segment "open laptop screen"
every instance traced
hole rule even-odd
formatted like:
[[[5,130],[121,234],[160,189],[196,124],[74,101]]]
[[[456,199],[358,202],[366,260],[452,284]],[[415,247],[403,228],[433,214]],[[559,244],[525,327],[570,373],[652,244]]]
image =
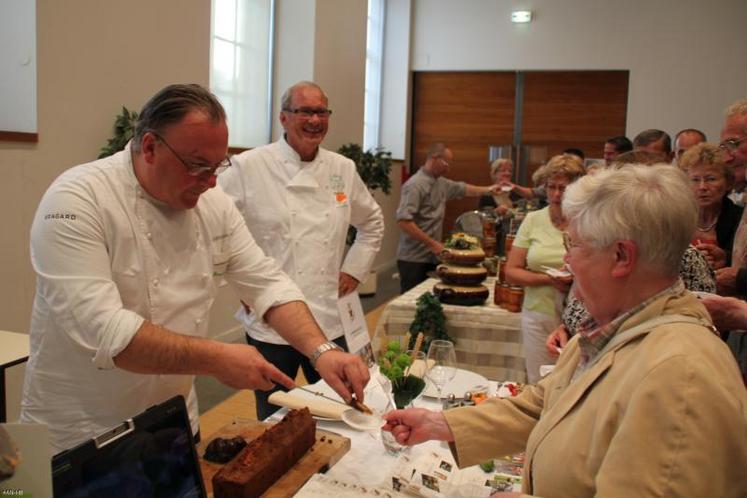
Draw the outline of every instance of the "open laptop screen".
[[[108,498],[127,497],[189,498],[206,496],[183,396],[177,396],[154,407],[100,436],[54,456],[52,462],[54,497],[67,498],[104,497]]]

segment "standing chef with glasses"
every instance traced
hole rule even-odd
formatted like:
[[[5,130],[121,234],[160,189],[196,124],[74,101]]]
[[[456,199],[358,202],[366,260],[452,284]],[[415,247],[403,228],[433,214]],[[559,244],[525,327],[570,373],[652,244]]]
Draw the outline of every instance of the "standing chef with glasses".
[[[207,340],[209,312],[221,277],[269,324],[305,355],[317,357],[316,367],[325,379],[348,401],[353,391],[360,397],[369,374],[358,357],[324,349],[326,339],[311,315],[299,289],[256,244],[231,200],[216,186],[216,175],[231,164],[226,156],[228,139],[225,111],[215,97],[198,85],[169,85],[150,99],[141,112],[133,139],[121,153],[72,168],[58,177],[43,196],[31,228],[31,260],[38,277],[31,323],[31,350],[24,386],[21,422],[48,424],[54,451],[70,448],[179,393],[186,398],[193,429],[197,433],[198,413],[192,375],[209,375],[234,388],[267,389],[278,383],[291,388],[294,382],[263,358],[253,347]]]
[[[331,111],[328,107],[328,99],[320,86],[303,80],[286,90],[281,99],[280,122],[284,130],[282,137],[274,143],[241,153],[234,157],[236,165],[219,178],[220,187],[234,200],[254,238],[267,255],[271,256],[301,289],[314,317],[326,334],[326,348],[347,348],[337,305],[338,298],[354,291],[368,273],[381,244],[384,228],[383,216],[380,208],[359,176],[352,160],[320,147],[328,130]],[[314,361],[287,340],[273,325],[262,320],[261,310],[244,307],[236,315],[245,327],[248,343],[254,346],[272,363],[293,379],[301,366],[307,379],[311,384],[320,378]],[[258,419],[264,419],[280,408],[267,402],[269,394],[284,387],[276,386],[269,391],[256,391]],[[349,224],[358,229],[355,241],[345,254],[345,243]]]

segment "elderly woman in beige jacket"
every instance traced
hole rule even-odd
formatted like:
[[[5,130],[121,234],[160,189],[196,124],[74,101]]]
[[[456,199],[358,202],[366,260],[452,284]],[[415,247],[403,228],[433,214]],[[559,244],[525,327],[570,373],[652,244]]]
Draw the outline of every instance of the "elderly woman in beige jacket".
[[[562,205],[570,224],[565,237],[568,252],[566,259],[575,276],[577,296],[584,301],[592,317],[569,343],[554,372],[513,399],[491,399],[475,407],[461,408],[441,413],[418,409],[392,411],[386,415],[386,428],[403,444],[415,444],[431,439],[448,441],[459,466],[469,466],[493,458],[526,450],[523,494],[547,497],[690,497],[699,496],[744,497],[747,485],[747,396],[734,360],[724,343],[714,334],[708,314],[695,296],[685,290],[678,276],[679,263],[695,226],[697,209],[683,174],[672,166],[632,167],[585,177],[569,187]]]

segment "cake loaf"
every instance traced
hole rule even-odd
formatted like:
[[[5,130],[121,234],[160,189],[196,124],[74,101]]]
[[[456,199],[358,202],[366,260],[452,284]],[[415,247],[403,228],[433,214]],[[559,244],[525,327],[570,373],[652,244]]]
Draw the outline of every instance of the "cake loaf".
[[[265,431],[262,435],[253,440],[231,461],[222,468],[213,478],[214,498],[249,498],[258,497],[274,484],[282,476],[314,445],[316,438],[316,424],[307,408],[299,410],[292,410],[279,422]]]

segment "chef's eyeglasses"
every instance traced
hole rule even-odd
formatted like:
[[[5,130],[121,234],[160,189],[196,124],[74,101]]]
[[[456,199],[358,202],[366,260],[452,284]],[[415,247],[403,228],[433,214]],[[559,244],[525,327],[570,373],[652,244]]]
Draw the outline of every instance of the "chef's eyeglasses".
[[[728,139],[720,143],[718,147],[723,151],[734,152],[739,146],[743,141],[747,139],[747,135],[739,139],[733,139],[735,138]]]
[[[306,119],[311,119],[315,115],[319,117],[319,119],[328,119],[332,113],[332,109],[320,108],[290,108],[282,109],[285,111]]]
[[[147,130],[151,133],[163,144],[168,148],[171,152],[184,166],[188,175],[195,177],[197,177],[209,174],[217,176],[233,164],[232,163],[231,159],[227,156],[219,163],[215,165],[210,165],[203,163],[190,162],[183,159],[168,143],[165,139],[156,132],[152,130]]]

